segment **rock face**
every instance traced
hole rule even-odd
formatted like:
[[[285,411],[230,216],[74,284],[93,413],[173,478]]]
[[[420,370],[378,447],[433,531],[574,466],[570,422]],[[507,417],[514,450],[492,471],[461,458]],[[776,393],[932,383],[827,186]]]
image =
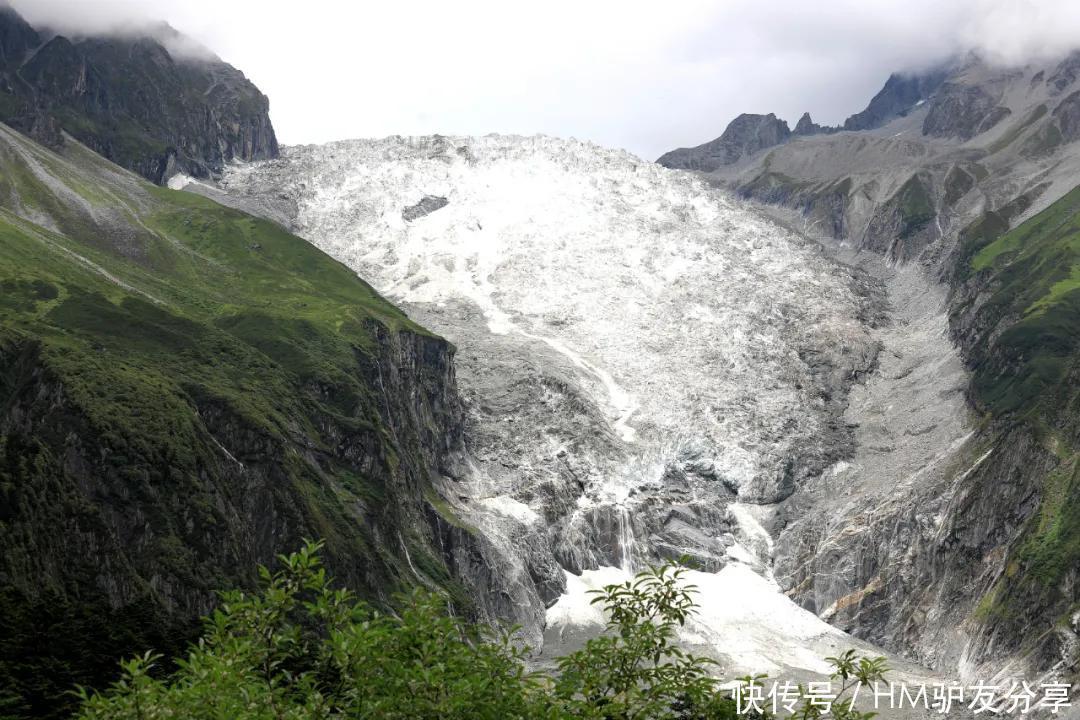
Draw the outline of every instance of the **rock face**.
[[[205,51],[183,46],[183,38],[166,25],[149,27],[139,34],[84,38],[50,37],[31,28],[9,7],[0,8],[0,54],[0,120],[55,148],[63,142],[61,129],[109,159],[159,184],[178,171],[201,178],[216,174],[232,159],[256,160],[277,157],[279,147],[268,115],[269,101],[239,71]]]
[[[731,122],[720,137],[708,143],[692,148],[680,148],[664,155],[656,161],[665,167],[709,172],[733,163],[759,150],[775,146],[788,140],[792,134],[786,122],[778,119],[773,113],[766,115],[742,114]]]
[[[868,130],[878,128],[897,117],[907,114],[919,103],[926,100],[941,86],[948,74],[944,69],[918,74],[891,74],[881,91],[873,98],[864,110],[851,116],[844,122],[843,129],[853,131]]]
[[[1076,671],[1076,629],[1062,619],[1078,601],[1074,568],[1080,565],[1073,539],[1077,515],[1063,499],[1075,493],[1075,420],[1073,408],[1078,341],[1071,274],[1080,263],[1072,249],[1080,148],[1076,145],[1080,66],[1076,55],[1045,67],[999,68],[974,59],[922,78],[893,76],[865,111],[848,120],[844,132],[799,138],[741,164],[716,168],[706,179],[773,207],[775,213],[828,244],[873,253],[943,284],[940,314],[906,321],[911,329],[934,326],[956,343],[970,374],[954,383],[984,420],[969,438],[939,448],[921,469],[899,479],[876,500],[830,505],[832,495],[878,478],[890,462],[867,463],[861,471],[805,484],[775,521],[779,531],[775,572],[788,593],[801,604],[846,630],[944,670],[956,669],[966,678],[1042,677]],[[922,432],[940,434],[945,423],[940,418],[899,438],[875,441],[877,448],[916,446]],[[894,306],[920,303],[919,297],[888,283]],[[893,369],[897,380],[913,377],[917,366]],[[928,359],[922,367],[941,369],[945,361]],[[886,339],[881,368],[892,363]],[[834,519],[825,524],[809,519],[817,513]],[[860,428],[881,418],[874,414],[859,421]]]
[[[1065,142],[1071,142],[1080,139],[1080,90],[1070,94],[1061,101],[1054,110],[1052,114],[1057,123],[1056,127],[1060,134],[1061,139]]]
[[[1067,88],[1073,85],[1080,75],[1080,51],[1072,53],[1064,59],[1055,67],[1047,71],[1043,71],[1044,83],[1052,95],[1057,95],[1061,93]]]
[[[923,124],[923,134],[935,137],[957,137],[963,140],[967,140],[990,129],[1010,115],[1009,109],[998,104],[998,99],[983,87],[956,85],[950,83],[942,86],[935,92]]]
[[[420,218],[446,206],[449,202],[446,197],[438,196],[424,195],[419,202],[414,205],[409,206],[402,210],[402,218],[407,221],[415,220]]]
[[[800,117],[792,134],[798,136],[812,135],[836,132],[839,128],[823,126],[813,122],[809,113],[807,112]]]
[[[18,67],[32,51],[41,44],[41,40],[37,32],[8,5],[5,3],[0,6],[0,60],[5,70]]]
[[[794,137],[834,133],[840,128],[817,125],[812,120],[809,113],[803,113],[794,131],[790,130],[787,123],[771,113],[767,115],[743,114],[734,119],[719,138],[694,148],[681,148],[665,154],[656,161],[668,168],[711,172],[735,163],[761,150],[781,145]]]
[[[392,593],[419,585],[444,588],[448,603],[462,613],[483,613],[482,599],[500,593],[473,575],[472,586],[451,582],[451,573],[479,541],[440,500],[435,488],[460,471],[464,424],[455,378],[453,346],[410,321],[346,268],[275,224],[181,193],[166,193],[72,142],[57,154],[0,125],[0,226],[4,239],[0,255],[0,705],[13,717],[63,717],[75,683],[103,687],[115,677],[118,659],[147,651],[181,652],[222,588],[253,586],[255,566],[299,547],[304,538],[324,538],[327,563],[336,578],[376,604],[389,604]]]

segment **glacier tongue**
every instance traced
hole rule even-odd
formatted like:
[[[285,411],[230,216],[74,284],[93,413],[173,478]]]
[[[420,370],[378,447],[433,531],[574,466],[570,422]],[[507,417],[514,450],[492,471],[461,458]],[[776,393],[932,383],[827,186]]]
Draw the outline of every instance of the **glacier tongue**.
[[[744,205],[688,175],[668,170],[625,153],[577,141],[540,137],[433,137],[351,141],[284,149],[282,160],[231,166],[221,183],[230,195],[273,206],[296,230],[458,346],[459,381],[467,408],[468,469],[441,490],[488,538],[494,577],[484,590],[510,598],[490,607],[522,624],[535,644],[545,625],[593,621],[573,606],[573,594],[597,578],[623,574],[657,559],[688,554],[700,565],[703,608],[695,636],[704,646],[721,647],[735,629],[753,627],[743,645],[799,627],[810,638],[838,633],[779,594],[769,572],[772,543],[750,506],[777,502],[851,453],[851,431],[841,420],[849,386],[872,368],[877,348],[867,327],[876,317],[877,290],[870,282]],[[774,642],[758,649],[741,645],[734,662],[773,655],[775,664],[820,669],[804,645]],[[766,593],[777,618],[722,598],[744,594],[748,599]]]

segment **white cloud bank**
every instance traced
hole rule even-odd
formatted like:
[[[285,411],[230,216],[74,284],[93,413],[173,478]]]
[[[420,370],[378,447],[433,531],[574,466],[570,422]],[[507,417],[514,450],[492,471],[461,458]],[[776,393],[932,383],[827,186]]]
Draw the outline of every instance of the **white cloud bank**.
[[[835,123],[862,108],[892,70],[922,67],[971,48],[1008,65],[1056,57],[1080,46],[1080,3],[1070,0],[786,0],[681,0],[672,3],[600,0],[555,0],[528,4],[489,0],[372,2],[249,0],[13,0],[12,4],[33,23],[51,23],[65,32],[99,32],[134,22],[165,20],[243,70],[271,97],[273,119],[284,143],[301,143],[396,134],[544,133],[582,138],[629,149],[651,160],[666,149],[711,140],[738,112],[774,112],[792,122],[807,109],[818,122]]]

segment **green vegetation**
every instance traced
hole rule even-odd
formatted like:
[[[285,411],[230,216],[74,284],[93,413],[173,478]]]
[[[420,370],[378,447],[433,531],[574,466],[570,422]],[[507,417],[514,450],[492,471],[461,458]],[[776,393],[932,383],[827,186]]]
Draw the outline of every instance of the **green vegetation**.
[[[351,587],[365,590],[376,605],[419,582],[443,587],[454,607],[469,608],[463,588],[451,582],[443,559],[432,551],[423,438],[427,429],[410,425],[407,390],[392,383],[429,383],[424,390],[439,391],[439,369],[402,367],[383,377],[399,342],[435,357],[451,348],[412,322],[345,267],[280,227],[191,194],[152,187],[72,142],[61,157],[0,126],[0,398],[5,409],[0,444],[0,651],[0,717],[60,717],[70,709],[72,683],[100,686],[115,677],[115,659],[150,647],[171,655],[190,640],[217,587],[252,586],[255,565],[310,534],[326,538],[326,560]],[[426,577],[419,580],[402,555],[410,551]]]
[[[1056,587],[1069,572],[1075,569],[1080,556],[1080,465],[1077,454],[1073,455],[1044,481],[1042,500],[1032,528],[1020,550],[1019,556],[1035,578],[1045,586]]]
[[[936,214],[932,198],[928,189],[918,175],[913,175],[890,200],[896,207],[900,216],[901,224],[898,237],[904,239],[911,237],[924,228],[935,218]]]
[[[220,606],[205,622],[204,635],[168,677],[154,673],[159,657],[149,653],[123,663],[123,676],[106,693],[81,692],[81,720],[113,720],[174,718],[239,719],[423,718],[489,720],[586,718],[593,720],[731,719],[769,717],[768,709],[739,714],[736,703],[709,674],[711,661],[682,651],[674,643],[676,631],[694,613],[693,588],[682,585],[682,568],[673,564],[650,569],[623,584],[609,585],[595,595],[609,618],[607,633],[589,641],[583,649],[560,659],[558,676],[526,671],[526,650],[515,646],[506,633],[495,633],[446,615],[441,599],[419,590],[401,598],[396,613],[384,613],[359,601],[346,590],[333,589],[318,556],[319,545],[309,543],[299,552],[280,559],[283,568],[274,574],[260,567],[263,588],[260,593],[224,592]],[[861,658],[849,651],[829,660],[840,688],[830,716],[843,720],[867,720],[873,715],[852,708],[855,689],[885,679],[884,658]],[[796,717],[819,718],[823,712],[800,686]],[[742,678],[743,688],[763,678]]]
[[[1057,607],[1054,596],[1062,603],[1070,602],[1061,587],[1080,562],[1080,433],[1076,371],[1080,348],[1080,186],[1015,228],[1006,232],[1007,220],[1023,211],[1044,188],[1039,187],[964,232],[961,248],[968,259],[966,276],[983,288],[986,298],[964,323],[978,330],[969,352],[974,372],[972,386],[977,403],[997,421],[1002,433],[1021,426],[1056,458],[1056,465],[1041,481],[1039,506],[1030,519],[1021,540],[1008,559],[1009,574],[984,597],[977,612],[982,619],[1025,621],[1014,609],[1030,605],[1037,596],[1044,607]],[[961,307],[958,313],[971,312],[969,307]]]
[[[995,210],[989,210],[962,230],[959,237],[958,254],[954,268],[954,279],[961,280],[986,267],[989,263],[985,255],[979,260],[974,259],[1008,232],[1011,220],[1025,212],[1048,187],[1045,183],[1036,186]]]
[[[991,344],[979,345],[972,353],[977,367],[973,385],[985,407],[999,414],[1014,411],[1056,414],[1067,394],[1057,391],[1074,362],[1080,336],[1080,286],[1073,274],[1080,269],[1080,191],[1078,187],[1042,212],[982,248],[970,261],[973,272],[987,272],[996,291],[978,312],[994,327],[1005,319],[1007,324]]]
[[[971,274],[973,257],[984,248],[991,244],[1009,230],[1009,221],[1001,212],[989,210],[961,230],[958,240],[958,255],[954,275],[958,278],[966,278]]]

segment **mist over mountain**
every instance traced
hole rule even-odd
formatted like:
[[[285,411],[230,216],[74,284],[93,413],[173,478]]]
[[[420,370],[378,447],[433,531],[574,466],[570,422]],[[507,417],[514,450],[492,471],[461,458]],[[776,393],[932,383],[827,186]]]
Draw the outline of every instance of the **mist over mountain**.
[[[15,7],[35,24],[54,24],[69,33],[102,32],[121,24],[164,20],[246,72],[273,101],[273,125],[285,143],[297,144],[394,135],[537,133],[585,139],[652,159],[672,148],[702,143],[740,113],[775,113],[792,127],[806,110],[820,123],[834,126],[862,108],[892,72],[918,71],[974,49],[995,62],[1014,64],[1066,54],[1076,44],[1071,29],[1080,23],[1074,4],[1055,0],[1029,0],[1024,2],[888,0],[871,4],[842,0],[817,5],[785,0],[765,5],[744,0],[718,3],[698,0],[665,7],[645,2],[580,4],[556,0],[523,21],[491,0],[473,0],[454,7],[422,2],[343,4],[313,1],[302,8],[283,0],[216,3],[208,0],[74,3],[58,0],[15,0]],[[408,27],[401,37],[379,29]],[[342,91],[355,80],[358,91]],[[355,67],[378,70],[353,74]]]
[[[268,114],[269,101],[237,70],[165,23],[111,25],[100,34],[85,32],[67,36],[50,27],[29,25],[11,6],[0,7],[0,94],[0,118],[54,148],[64,144],[64,132],[119,164],[159,183],[178,170],[204,177],[220,171],[229,160],[267,158],[277,155],[277,139]]]

